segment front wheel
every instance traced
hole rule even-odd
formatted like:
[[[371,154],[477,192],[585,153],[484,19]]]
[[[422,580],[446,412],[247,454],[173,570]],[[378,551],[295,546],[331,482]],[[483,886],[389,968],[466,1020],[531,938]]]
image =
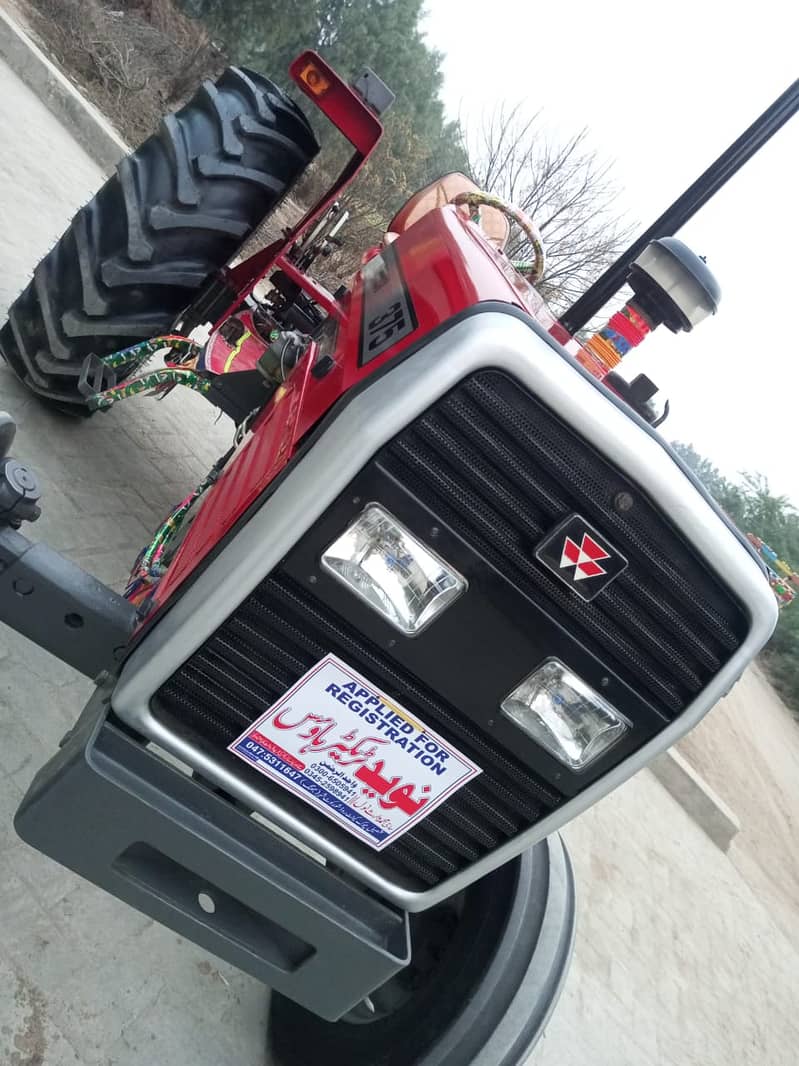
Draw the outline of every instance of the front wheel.
[[[210,274],[222,267],[289,190],[319,148],[301,110],[270,81],[252,72],[229,67],[215,83],[205,82],[183,109],[163,119],[160,129],[117,166],[117,172],[75,217],[67,231],[34,270],[33,279],[9,309],[7,324],[0,331],[0,350],[10,366],[33,392],[59,404],[85,405],[76,385],[87,354],[105,355],[167,331]]]
[[[331,1024],[273,992],[270,1022],[271,1052],[275,1066],[317,1066],[320,1061],[354,1066],[520,1066],[539,1037],[559,994],[571,955],[575,917],[573,872],[561,838],[553,837],[479,881],[454,898],[411,919],[413,962],[342,1019]]]

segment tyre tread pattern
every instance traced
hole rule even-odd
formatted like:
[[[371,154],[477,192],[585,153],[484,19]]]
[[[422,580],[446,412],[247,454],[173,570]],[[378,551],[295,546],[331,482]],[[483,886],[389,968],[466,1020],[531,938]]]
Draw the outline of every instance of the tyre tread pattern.
[[[174,115],[168,115],[162,121],[162,129],[175,173],[177,202],[184,206],[197,206],[201,200],[193,175],[191,163],[185,143],[182,130]]]
[[[153,245],[146,239],[142,222],[142,212],[135,183],[135,162],[133,157],[127,157],[118,164],[117,173],[121,186],[126,214],[128,239],[127,244],[127,250],[128,258],[135,262],[150,262],[154,253]]]
[[[15,372],[37,393],[63,403],[84,405],[76,383],[85,356],[91,353],[103,355],[170,328],[205,279],[232,258],[239,247],[287,192],[319,149],[311,129],[301,110],[268,79],[250,71],[229,67],[216,82],[205,82],[182,109],[163,118],[156,133],[118,164],[117,171],[90,202],[78,212],[68,230],[35,269],[32,280],[10,308],[7,323],[0,331],[0,350]]]

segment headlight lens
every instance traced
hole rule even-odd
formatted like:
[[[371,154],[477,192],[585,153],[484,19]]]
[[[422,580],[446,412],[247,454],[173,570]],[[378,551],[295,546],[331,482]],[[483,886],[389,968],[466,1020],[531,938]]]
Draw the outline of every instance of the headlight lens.
[[[322,555],[322,566],[367,603],[391,624],[408,636],[414,636],[428,625],[466,589],[467,581],[377,504],[369,504],[357,519]]]
[[[628,730],[629,724],[607,701],[557,659],[550,658],[524,680],[501,704],[501,711],[544,748],[573,771],[582,770],[613,746]]]

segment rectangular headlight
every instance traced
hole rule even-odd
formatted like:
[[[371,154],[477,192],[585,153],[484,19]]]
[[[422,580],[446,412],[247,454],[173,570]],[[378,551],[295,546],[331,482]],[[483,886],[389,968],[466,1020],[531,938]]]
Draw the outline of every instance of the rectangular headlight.
[[[468,583],[462,576],[406,529],[378,504],[369,504],[355,521],[322,555],[322,566],[406,636],[415,636],[428,625],[466,589]]]
[[[629,728],[628,722],[601,696],[557,659],[550,658],[524,680],[501,704],[502,712],[552,755],[574,771],[582,770],[613,746]]]

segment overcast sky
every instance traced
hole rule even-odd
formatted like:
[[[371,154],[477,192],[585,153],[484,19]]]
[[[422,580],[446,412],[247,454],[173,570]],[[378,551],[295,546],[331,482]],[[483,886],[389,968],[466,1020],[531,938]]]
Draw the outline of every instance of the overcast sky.
[[[583,0],[547,5],[500,0],[473,9],[461,0],[428,0],[427,29],[431,42],[444,53],[444,97],[449,114],[468,124],[495,102],[525,100],[532,112],[542,107],[547,124],[567,135],[587,125],[593,146],[614,164],[621,190],[619,207],[645,228],[799,73],[799,1],[647,0]],[[788,494],[799,506],[799,344],[795,317],[799,307],[799,114],[678,234],[697,252],[706,256],[723,289],[720,311],[690,334],[672,335],[664,328],[647,342],[637,367],[646,371],[670,396],[672,413],[661,431],[671,439],[690,440],[731,476],[743,468],[767,473],[774,491]]]

